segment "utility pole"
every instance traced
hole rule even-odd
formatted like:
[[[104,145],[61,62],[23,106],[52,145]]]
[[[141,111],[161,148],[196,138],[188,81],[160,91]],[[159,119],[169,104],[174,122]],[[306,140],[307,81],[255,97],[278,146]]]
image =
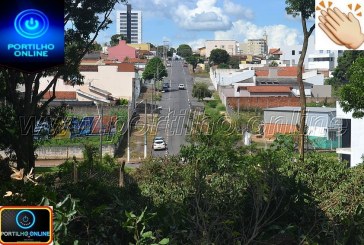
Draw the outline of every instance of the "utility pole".
[[[145,126],[144,141],[144,159],[147,158],[147,134],[148,130],[147,125],[147,98],[145,101]]]

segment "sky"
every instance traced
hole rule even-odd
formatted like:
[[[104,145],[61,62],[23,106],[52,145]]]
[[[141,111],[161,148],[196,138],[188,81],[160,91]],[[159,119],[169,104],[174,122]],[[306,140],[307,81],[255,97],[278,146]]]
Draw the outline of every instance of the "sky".
[[[257,38],[262,38],[265,31],[268,36],[268,48],[278,48],[284,45],[294,45],[302,43],[302,27],[299,19],[286,14],[285,7],[285,0],[177,0],[128,0],[132,7],[132,10],[138,10],[142,11],[142,43],[148,42],[157,45],[163,45],[164,41],[168,41],[169,46],[177,48],[180,44],[187,44],[196,49],[204,46],[205,40],[235,40],[239,42],[244,42],[248,39]],[[97,40],[101,43],[110,42],[110,37],[116,33],[116,11],[110,16],[113,21],[108,30],[101,32]],[[115,10],[126,10],[126,6],[118,3]],[[307,23],[310,27],[313,22]]]

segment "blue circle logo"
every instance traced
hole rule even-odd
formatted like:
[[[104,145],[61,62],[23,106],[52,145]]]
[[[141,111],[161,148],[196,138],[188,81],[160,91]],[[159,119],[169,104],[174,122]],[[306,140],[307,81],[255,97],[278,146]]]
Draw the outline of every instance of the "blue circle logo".
[[[21,210],[16,216],[16,224],[17,224],[19,228],[26,229],[28,229],[32,227],[35,223],[35,216],[33,212],[29,210]]]
[[[49,27],[49,22],[47,16],[42,12],[38,10],[34,9],[28,9],[19,13],[16,17],[14,22],[14,26],[17,33],[22,36],[29,39],[33,39],[38,38],[44,35],[47,31]]]

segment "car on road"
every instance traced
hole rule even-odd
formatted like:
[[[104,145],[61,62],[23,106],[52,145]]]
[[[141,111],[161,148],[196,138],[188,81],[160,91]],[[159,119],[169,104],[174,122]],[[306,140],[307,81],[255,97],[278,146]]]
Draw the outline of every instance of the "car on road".
[[[185,89],[185,85],[183,84],[179,84],[178,87],[179,90],[184,90]]]
[[[155,139],[153,143],[153,150],[165,150],[167,147],[167,145],[163,139]]]
[[[154,136],[153,142],[157,140],[164,140],[164,138],[160,136],[156,136],[155,138]]]

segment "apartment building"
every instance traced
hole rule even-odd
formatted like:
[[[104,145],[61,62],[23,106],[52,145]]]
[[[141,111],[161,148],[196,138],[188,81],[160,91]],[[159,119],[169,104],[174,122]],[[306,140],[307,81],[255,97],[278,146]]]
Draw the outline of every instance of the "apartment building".
[[[131,13],[131,38],[130,43],[142,43],[142,12],[140,11],[136,11],[132,10]],[[116,14],[116,33],[124,35],[126,38],[127,34],[127,10],[123,11],[117,11]]]

